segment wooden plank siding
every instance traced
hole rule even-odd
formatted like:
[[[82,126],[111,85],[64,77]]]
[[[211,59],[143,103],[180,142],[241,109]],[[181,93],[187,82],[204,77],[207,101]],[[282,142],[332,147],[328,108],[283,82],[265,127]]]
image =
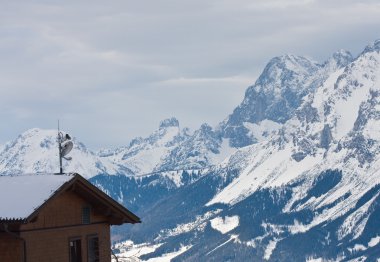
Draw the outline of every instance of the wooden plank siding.
[[[77,239],[81,239],[81,254],[82,262],[88,262],[88,239],[95,236],[98,238],[99,256],[99,262],[111,262],[110,225],[126,223],[140,223],[140,219],[128,210],[111,198],[102,192],[82,177],[76,174],[72,179],[64,184],[26,218],[13,220],[0,220],[0,262],[70,262],[70,240]],[[83,217],[84,214],[89,216]]]

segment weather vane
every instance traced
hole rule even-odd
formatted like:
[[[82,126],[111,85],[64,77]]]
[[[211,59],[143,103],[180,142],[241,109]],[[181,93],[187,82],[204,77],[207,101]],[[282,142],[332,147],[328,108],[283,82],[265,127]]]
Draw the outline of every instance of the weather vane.
[[[73,147],[73,142],[71,141],[71,137],[66,133],[67,134],[63,134],[60,130],[59,125],[59,119],[58,121],[58,134],[57,138],[59,149],[59,158],[60,170],[59,174],[63,174],[62,159],[62,158],[69,161],[73,158],[69,157],[66,157],[67,154],[69,154]]]

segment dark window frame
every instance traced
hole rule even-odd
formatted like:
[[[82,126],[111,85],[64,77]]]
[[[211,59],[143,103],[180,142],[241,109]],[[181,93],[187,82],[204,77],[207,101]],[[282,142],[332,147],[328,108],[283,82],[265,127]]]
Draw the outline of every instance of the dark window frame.
[[[68,241],[69,255],[69,261],[72,262],[81,262],[83,261],[82,246],[82,238],[79,236],[75,236],[77,237],[69,237]],[[79,255],[77,255],[77,257],[73,259],[72,248],[71,242],[77,242],[77,244],[79,240]]]
[[[91,235],[87,235],[86,240],[87,238],[87,261],[90,262],[99,262],[100,260],[100,247],[99,243],[100,243],[98,234],[89,234]],[[96,249],[92,250],[91,249],[91,242],[89,242],[93,240],[95,240],[95,243],[93,247]],[[93,252],[95,253],[92,253]]]

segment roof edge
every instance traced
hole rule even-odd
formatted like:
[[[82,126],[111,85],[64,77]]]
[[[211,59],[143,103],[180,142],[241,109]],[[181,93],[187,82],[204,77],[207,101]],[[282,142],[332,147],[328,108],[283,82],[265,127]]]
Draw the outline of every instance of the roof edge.
[[[117,211],[122,217],[125,217],[129,219],[123,219],[121,224],[125,223],[129,223],[133,224],[137,223],[141,223],[140,218],[134,214],[125,207],[109,196],[104,192],[91,183],[86,179],[77,173],[71,173],[63,175],[71,175],[73,177],[64,183],[55,191],[50,195],[50,197],[37,208],[27,217],[23,219],[22,218],[13,220],[13,219],[6,221],[19,221],[19,223],[27,223],[31,222],[37,218],[38,214],[42,208],[44,208],[49,201],[50,200],[57,197],[61,194],[69,190],[73,186],[77,183],[81,183],[87,190],[91,192],[103,203],[107,203],[113,207],[113,209]],[[3,221],[0,217],[0,222]],[[63,174],[54,174],[57,175],[61,175]]]

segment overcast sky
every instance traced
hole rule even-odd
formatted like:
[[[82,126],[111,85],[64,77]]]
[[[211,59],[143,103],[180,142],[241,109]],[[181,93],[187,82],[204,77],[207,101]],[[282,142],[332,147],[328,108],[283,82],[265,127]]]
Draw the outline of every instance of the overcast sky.
[[[254,83],[266,64],[272,57],[288,53],[307,56],[321,62],[327,59],[335,50],[346,49],[356,55],[369,43],[380,38],[380,1],[328,0],[158,0],[151,1],[141,0],[94,0],[90,1],[78,0],[0,0],[0,143],[16,138],[18,134],[34,127],[54,129],[59,118],[62,127],[87,145],[90,149],[111,148],[127,144],[132,137],[146,136],[157,128],[160,120],[174,116],[180,121],[181,127],[189,127],[193,130],[206,122],[214,126],[228,116],[243,98],[245,89]]]

